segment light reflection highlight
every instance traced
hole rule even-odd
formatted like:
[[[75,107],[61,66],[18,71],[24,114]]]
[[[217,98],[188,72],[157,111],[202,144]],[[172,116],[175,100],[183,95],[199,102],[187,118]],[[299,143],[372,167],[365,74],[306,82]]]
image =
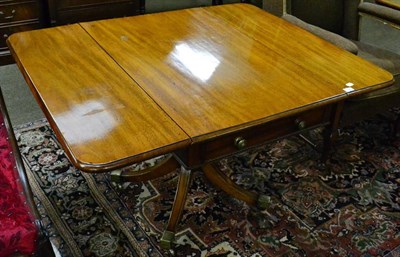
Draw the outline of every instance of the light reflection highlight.
[[[185,73],[189,73],[204,82],[206,82],[212,75],[216,69],[220,62],[214,55],[207,51],[192,48],[186,43],[180,43],[174,47],[174,49],[170,56],[173,62],[172,63],[180,70]]]
[[[59,123],[61,128],[68,128],[64,131],[61,131],[67,142],[71,144],[79,144],[95,140],[100,139],[110,132],[117,124],[117,120],[113,114],[104,103],[97,101],[88,101],[81,104],[74,105],[72,109],[57,116],[55,120]]]

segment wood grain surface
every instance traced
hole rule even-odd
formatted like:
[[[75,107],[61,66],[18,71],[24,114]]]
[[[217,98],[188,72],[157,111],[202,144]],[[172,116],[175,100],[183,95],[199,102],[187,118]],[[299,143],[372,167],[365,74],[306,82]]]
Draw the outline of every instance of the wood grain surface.
[[[354,83],[353,92],[358,93],[389,84],[393,78],[391,74],[337,47],[254,6],[247,4],[233,4],[220,6],[189,9],[120,19],[82,23],[83,27],[168,114],[173,118],[194,141],[199,141],[259,123],[265,122],[290,113],[328,103],[349,96],[344,90],[346,82]]]
[[[175,11],[77,24],[15,34],[11,36],[8,42],[20,68],[70,158],[78,168],[88,171],[109,170],[162,154],[188,148],[192,144],[219,137],[284,117],[343,100],[351,96],[393,84],[393,76],[388,72],[260,9],[249,4],[232,4]],[[351,81],[352,87],[346,86]]]
[[[152,157],[189,144],[189,138],[157,105],[93,40],[79,25],[66,26],[12,35],[9,40],[14,55],[32,90],[70,158],[78,168],[89,171],[105,170]]]

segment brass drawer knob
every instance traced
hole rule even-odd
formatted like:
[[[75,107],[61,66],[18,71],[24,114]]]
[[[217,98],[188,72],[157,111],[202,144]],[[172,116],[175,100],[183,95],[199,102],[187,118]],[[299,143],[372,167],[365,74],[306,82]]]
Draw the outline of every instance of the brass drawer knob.
[[[298,129],[301,130],[306,128],[306,122],[302,120],[298,119],[296,119],[295,122],[297,126]]]
[[[241,149],[245,148],[247,144],[247,142],[244,138],[240,137],[236,137],[238,138],[235,138],[234,143],[236,147],[236,148]]]
[[[13,19],[15,14],[16,14],[16,10],[14,8],[10,13],[9,15],[6,14],[2,11],[0,11],[0,16],[1,16],[0,18],[7,19]]]

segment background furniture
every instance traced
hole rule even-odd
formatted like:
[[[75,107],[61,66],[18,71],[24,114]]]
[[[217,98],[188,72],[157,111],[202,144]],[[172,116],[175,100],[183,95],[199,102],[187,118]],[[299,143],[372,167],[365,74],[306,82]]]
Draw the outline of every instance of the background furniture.
[[[110,18],[128,16],[137,15],[145,12],[145,0],[48,0],[50,23],[52,25],[59,25],[83,21],[87,21]]]
[[[13,60],[6,44],[6,38],[13,33],[28,30],[37,29],[43,27],[45,24],[45,20],[44,16],[46,11],[46,7],[41,0],[6,0],[4,1],[0,1],[0,65],[8,64],[13,62]]]
[[[131,16],[145,13],[145,0],[4,0],[0,2],[0,30],[1,34],[0,45],[0,65],[6,65],[14,62],[7,47],[6,42],[7,37],[15,32],[35,29],[52,26],[74,23],[79,22],[127,16]],[[201,1],[191,1],[165,0],[165,4],[163,1],[152,1],[148,3],[149,7],[149,12],[157,12],[176,9],[187,8],[197,6],[222,4],[223,0]],[[224,3],[243,2],[251,2],[244,0],[231,0]]]
[[[391,72],[394,76],[396,81],[394,85],[390,87],[357,97],[353,97],[345,102],[344,107],[343,114],[340,121],[341,127],[369,117],[375,114],[385,112],[391,107],[396,107],[400,106],[400,54],[383,49],[378,46],[371,45],[359,40],[359,30],[360,18],[371,17],[382,20],[398,29],[400,24],[400,11],[373,3],[363,2],[361,4],[359,0],[320,0],[317,4],[315,0],[290,0],[292,1],[285,1],[286,12],[292,15],[285,14],[283,18],[321,37],[330,42],[355,54]],[[398,117],[395,117],[394,124],[396,132],[400,122]]]
[[[217,5],[224,4],[224,1],[222,0],[212,0],[212,5]],[[250,0],[240,0],[241,3],[250,3]]]
[[[400,10],[400,1],[398,0],[376,0],[377,3],[390,7],[395,9]]]
[[[33,254],[39,257],[52,257],[54,254],[52,247],[47,237],[43,234],[40,219],[33,198],[19,150],[17,146],[13,130],[11,125],[9,119],[2,94],[0,89],[0,186],[1,190],[0,205],[0,257],[9,256],[16,253],[29,256]]]
[[[50,26],[93,20],[135,15],[145,12],[145,0],[47,0],[6,0],[0,2],[0,65],[6,65],[14,62],[6,43],[7,38],[13,33],[23,31],[37,29]]]

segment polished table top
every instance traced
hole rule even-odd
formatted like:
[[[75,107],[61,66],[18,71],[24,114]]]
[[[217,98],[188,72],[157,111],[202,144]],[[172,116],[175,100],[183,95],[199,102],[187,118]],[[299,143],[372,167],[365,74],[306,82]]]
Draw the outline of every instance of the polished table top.
[[[175,11],[84,23],[14,34],[7,40],[18,64],[47,117],[70,158],[78,168],[91,172],[108,170],[188,147],[192,144],[273,120],[290,114],[324,105],[389,85],[394,81],[390,73],[303,30],[254,6],[246,4],[233,4]]]

